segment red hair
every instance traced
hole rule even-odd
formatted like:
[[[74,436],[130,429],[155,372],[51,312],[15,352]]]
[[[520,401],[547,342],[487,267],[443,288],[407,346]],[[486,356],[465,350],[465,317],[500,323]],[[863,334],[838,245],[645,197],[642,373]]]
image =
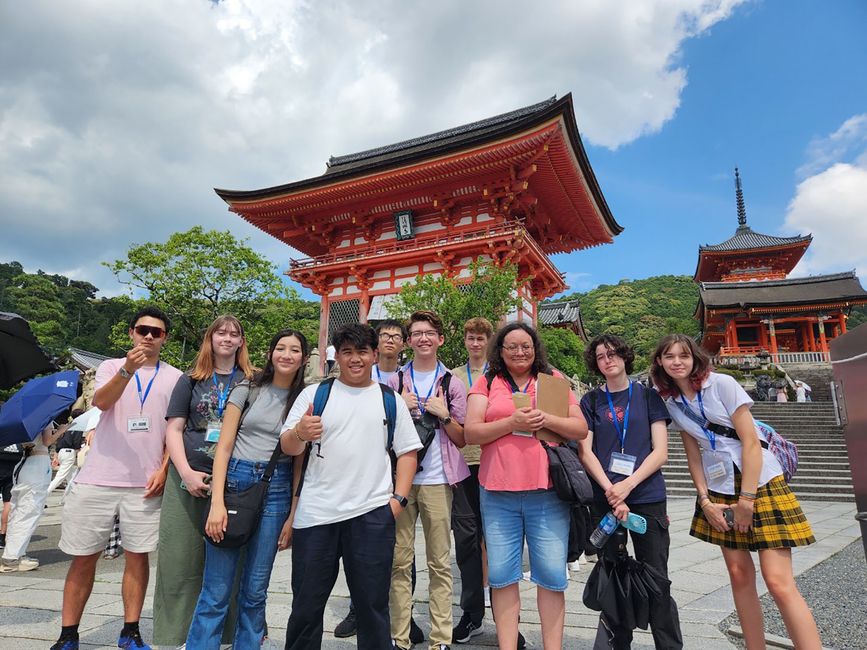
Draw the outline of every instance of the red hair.
[[[676,383],[667,373],[662,366],[660,357],[675,345],[681,345],[684,349],[689,351],[693,359],[693,367],[688,378],[693,389],[699,391],[702,385],[712,371],[710,356],[689,336],[682,334],[669,334],[661,340],[653,354],[650,374],[657,390],[663,398],[678,396],[680,391]]]

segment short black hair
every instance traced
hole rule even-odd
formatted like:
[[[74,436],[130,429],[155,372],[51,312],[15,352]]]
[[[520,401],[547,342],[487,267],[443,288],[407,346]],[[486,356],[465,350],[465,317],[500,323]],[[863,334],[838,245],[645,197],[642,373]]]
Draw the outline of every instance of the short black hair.
[[[611,349],[620,357],[624,360],[626,375],[632,374],[635,356],[633,347],[623,339],[615,335],[608,334],[604,334],[596,337],[588,343],[584,350],[584,359],[587,369],[601,376],[596,357],[596,351],[599,345],[604,345],[606,348]]]
[[[343,326],[334,332],[331,337],[331,343],[338,352],[344,345],[349,345],[359,350],[369,346],[371,350],[376,350],[378,345],[378,336],[375,330],[371,326],[364,324],[356,323]]]
[[[406,327],[403,323],[395,319],[386,319],[379,322],[376,326],[375,331],[378,337],[383,329],[395,329],[399,330],[404,340],[408,339],[408,335]]]
[[[163,323],[166,334],[170,333],[171,321],[165,312],[157,307],[152,305],[148,305],[138,310],[132,317],[129,323],[129,329],[133,329],[140,318],[145,317],[149,317],[161,320]]]

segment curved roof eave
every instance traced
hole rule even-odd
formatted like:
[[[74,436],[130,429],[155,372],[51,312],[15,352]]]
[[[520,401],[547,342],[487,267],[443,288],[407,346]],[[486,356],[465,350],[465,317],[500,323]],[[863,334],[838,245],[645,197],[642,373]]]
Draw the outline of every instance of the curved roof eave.
[[[566,124],[566,131],[582,172],[607,228],[613,236],[621,233],[624,229],[615,219],[605,199],[591,166],[578,130],[572,103],[572,97],[570,92],[558,100],[550,100],[538,104],[541,108],[513,120],[461,136],[439,146],[425,147],[420,146],[397,151],[380,160],[373,160],[369,165],[346,165],[347,169],[330,169],[323,175],[268,188],[253,190],[233,190],[214,188],[215,193],[228,204],[268,199],[287,194],[334,184],[359,176],[393,169],[436,156],[440,156],[485,143],[491,140],[513,135],[558,116],[562,116]],[[372,154],[377,149],[355,155]]]

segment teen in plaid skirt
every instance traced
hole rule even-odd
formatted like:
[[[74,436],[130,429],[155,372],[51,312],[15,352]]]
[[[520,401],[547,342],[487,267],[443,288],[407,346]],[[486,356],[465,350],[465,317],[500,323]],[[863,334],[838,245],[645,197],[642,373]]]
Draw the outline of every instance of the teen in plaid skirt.
[[[698,492],[697,505],[690,532],[693,536],[720,546],[728,569],[734,599],[748,649],[765,647],[762,608],[757,594],[755,568],[750,551],[757,551],[764,580],[779,609],[794,646],[800,649],[820,650],[822,646],[812,613],[798,590],[792,571],[791,548],[815,542],[812,531],[796,499],[783,478],[782,468],[776,458],[763,446],[750,412],[753,401],[732,377],[711,372],[710,357],[690,338],[679,333],[663,338],[653,355],[651,374],[672,418],[680,426],[691,476]]]

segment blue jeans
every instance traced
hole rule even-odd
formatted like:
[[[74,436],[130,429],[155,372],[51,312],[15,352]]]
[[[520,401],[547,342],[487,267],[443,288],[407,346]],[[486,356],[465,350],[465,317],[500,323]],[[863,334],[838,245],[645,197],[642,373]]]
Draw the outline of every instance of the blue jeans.
[[[485,540],[487,549],[489,573],[489,583],[492,588],[502,588],[519,582],[522,577],[522,552],[525,537],[528,547],[532,582],[547,590],[561,592],[566,590],[568,582],[566,565],[570,524],[570,506],[559,498],[553,489],[509,492],[505,491],[491,491],[481,488],[480,497]]]
[[[219,650],[222,631],[228,610],[231,591],[242,552],[246,551],[239,588],[237,622],[232,642],[235,648],[259,648],[265,632],[265,610],[268,587],[280,533],[289,513],[291,503],[292,465],[291,461],[278,464],[272,477],[258,529],[243,548],[235,549],[218,548],[209,543],[205,543],[205,561],[202,586],[186,642],[188,650]],[[242,491],[261,479],[268,462],[254,462],[233,458],[229,461],[226,490],[230,492]]]

